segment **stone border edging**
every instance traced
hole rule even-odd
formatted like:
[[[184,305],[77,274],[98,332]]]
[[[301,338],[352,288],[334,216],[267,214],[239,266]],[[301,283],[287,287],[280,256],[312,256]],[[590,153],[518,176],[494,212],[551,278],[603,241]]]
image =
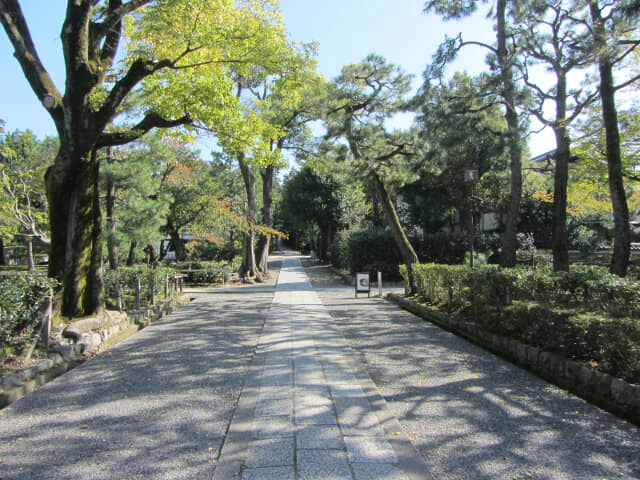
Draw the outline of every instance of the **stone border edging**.
[[[101,319],[94,317],[77,321],[66,327],[63,336],[75,342],[68,345],[60,342],[51,346],[52,353],[45,359],[32,366],[12,374],[0,377],[0,409],[9,405],[41,386],[83,363],[87,358],[86,354],[93,348],[98,346],[114,335],[127,328],[137,326],[139,330],[143,329],[177,308],[192,300],[188,295],[183,295],[145,309],[129,312],[105,312],[106,319]]]
[[[633,385],[593,368],[591,368],[552,352],[548,352],[512,339],[491,333],[470,322],[460,320],[397,294],[389,293],[386,298],[396,303],[406,310],[501,356],[596,405],[640,427],[640,385]]]

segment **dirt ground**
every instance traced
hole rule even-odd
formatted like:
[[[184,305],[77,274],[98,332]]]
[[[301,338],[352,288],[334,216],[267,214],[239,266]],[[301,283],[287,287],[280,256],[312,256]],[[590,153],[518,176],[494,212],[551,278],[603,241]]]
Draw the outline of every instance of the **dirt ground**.
[[[309,257],[301,257],[302,264],[314,288],[322,288],[343,287],[346,285],[342,278],[332,266],[320,262]]]

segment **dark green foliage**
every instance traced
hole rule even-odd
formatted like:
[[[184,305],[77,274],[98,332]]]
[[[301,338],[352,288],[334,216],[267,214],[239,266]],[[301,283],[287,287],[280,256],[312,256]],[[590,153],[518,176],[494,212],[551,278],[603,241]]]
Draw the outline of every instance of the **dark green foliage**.
[[[178,262],[172,266],[182,274],[186,275],[185,281],[189,284],[203,285],[230,281],[232,272],[238,269],[241,258],[237,255],[233,261],[196,261]]]
[[[417,247],[418,254],[421,260],[425,262],[433,262],[447,264],[462,264],[469,250],[469,235],[465,232],[444,232],[426,234],[422,240],[413,242]],[[485,253],[489,258],[498,251],[500,244],[500,237],[496,234],[476,234],[474,241],[474,251]]]
[[[400,279],[398,265],[402,262],[402,258],[389,230],[377,229],[379,230],[367,230],[354,233],[349,240],[349,247],[352,273],[361,272],[369,272],[373,274],[378,271],[382,272],[383,277],[389,279]]]
[[[426,264],[415,266],[419,296],[428,303],[472,322],[491,332],[509,337],[545,350],[558,352],[577,361],[595,363],[605,372],[634,383],[640,383],[640,282],[611,275],[605,267],[575,266],[571,272],[552,273],[520,269],[502,269],[490,266],[473,269],[463,266]]]
[[[328,249],[328,260],[336,267],[343,270],[347,270],[351,271],[349,241],[350,236],[352,235],[352,231],[346,230],[337,233],[332,243]]]
[[[58,283],[44,276],[30,275],[2,275],[0,279],[0,349],[11,349],[20,352],[39,325],[42,319],[39,313],[42,309],[44,300]]]
[[[106,303],[108,308],[114,308],[116,296],[116,287],[118,279],[123,301],[122,309],[130,310],[151,305],[152,293],[155,301],[164,296],[165,281],[172,279],[175,272],[173,268],[169,268],[138,266],[140,267],[122,267],[117,270],[106,270],[104,276],[104,283]],[[139,304],[136,303],[136,293],[138,278],[140,281],[140,295]]]
[[[228,241],[221,245],[215,242],[201,241],[194,244],[188,256],[195,261],[205,261],[230,262],[236,258],[241,256],[242,250],[242,243],[239,241]]]
[[[375,230],[349,231],[340,232],[329,249],[329,259],[336,267],[347,270],[352,273],[361,272],[369,272],[374,275],[380,271],[385,279],[392,280],[400,279],[398,265],[403,261],[389,230],[381,229]]]

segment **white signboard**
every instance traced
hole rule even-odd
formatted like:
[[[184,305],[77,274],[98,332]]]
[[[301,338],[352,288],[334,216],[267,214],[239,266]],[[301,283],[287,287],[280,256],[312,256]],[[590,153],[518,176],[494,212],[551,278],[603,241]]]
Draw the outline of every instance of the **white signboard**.
[[[356,299],[358,293],[367,293],[370,297],[370,292],[369,273],[356,273],[356,282],[355,293]]]

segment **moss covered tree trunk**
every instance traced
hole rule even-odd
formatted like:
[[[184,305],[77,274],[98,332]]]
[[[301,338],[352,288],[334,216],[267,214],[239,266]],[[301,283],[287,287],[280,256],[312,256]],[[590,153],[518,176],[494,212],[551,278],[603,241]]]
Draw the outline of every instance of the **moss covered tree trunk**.
[[[417,290],[413,269],[413,265],[418,263],[418,257],[407,237],[402,226],[393,202],[384,183],[378,174],[374,172],[372,176],[375,189],[389,226],[390,226],[393,239],[401,254],[403,262],[407,269],[408,279],[408,294],[415,294]]]
[[[265,227],[273,228],[273,181],[275,170],[275,166],[269,166],[261,170],[263,186],[263,195],[262,222]],[[269,276],[268,263],[271,235],[269,234],[261,234],[258,240],[256,252],[256,258],[257,268],[265,278]]]
[[[63,287],[60,293],[60,313],[70,317],[90,314],[98,311],[103,307],[102,288],[102,237],[98,183],[99,166],[93,145],[89,144],[83,148],[66,139],[61,142],[61,147],[54,164],[48,171],[46,177],[47,194],[50,212],[51,246],[49,261],[49,276],[60,280]]]
[[[501,71],[502,89],[502,96],[504,100],[506,111],[505,116],[508,129],[508,140],[510,163],[510,185],[509,200],[505,222],[505,230],[502,241],[502,249],[501,266],[509,268],[516,265],[518,223],[522,193],[522,153],[518,113],[515,109],[515,86],[513,76],[512,62],[507,47],[507,0],[497,0],[497,56]]]
[[[590,13],[594,26],[593,33],[602,53],[599,58],[598,63],[600,78],[600,94],[606,142],[606,152],[608,171],[608,179],[614,219],[614,242],[610,268],[610,272],[624,277],[627,273],[630,251],[631,233],[629,219],[629,213],[624,184],[617,111],[615,99],[615,88],[611,55],[606,48],[607,34],[604,21],[598,1],[590,1]]]
[[[570,156],[570,150],[568,133],[565,127],[561,126],[555,128],[555,133],[557,145],[556,160],[554,179],[554,199],[552,213],[552,239],[553,271],[569,271],[568,233],[567,230],[567,199],[568,167]]]
[[[263,278],[261,273],[257,267],[255,251],[255,232],[251,226],[257,223],[258,211],[256,192],[256,180],[250,168],[243,155],[238,155],[238,161],[245,186],[247,197],[247,203],[246,218],[250,224],[249,229],[243,236],[243,247],[242,262],[239,269],[239,276],[245,281],[250,282],[254,280],[262,282]]]

